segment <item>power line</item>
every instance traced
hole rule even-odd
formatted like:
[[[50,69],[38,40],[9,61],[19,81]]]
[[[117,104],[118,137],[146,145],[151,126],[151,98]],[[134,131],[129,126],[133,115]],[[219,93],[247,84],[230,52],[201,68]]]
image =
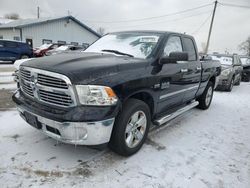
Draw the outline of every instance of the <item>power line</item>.
[[[208,4],[192,8],[172,13],[163,15],[151,17],[149,17],[138,19],[121,20],[119,21],[105,21],[89,20],[85,20],[86,22],[99,23],[118,23],[131,22],[135,22],[149,20],[161,18],[171,16],[180,14],[199,9],[210,6],[213,4],[211,3],[209,4]]]
[[[198,30],[199,32],[201,28],[208,22],[210,17],[211,17],[212,13],[205,19],[205,20],[195,31],[191,33],[192,35],[198,32]]]
[[[127,27],[135,27],[148,25],[152,25],[162,23],[168,23],[174,21],[181,21],[191,17],[195,17],[199,15],[203,15],[209,13],[211,13],[211,10],[204,12],[202,12],[197,14],[193,14],[182,18],[178,18],[174,19],[161,21],[148,23],[141,24],[131,25],[127,25],[116,27],[111,27],[117,29]]]
[[[220,5],[233,7],[244,8],[250,9],[250,6],[241,5],[228,3],[222,3],[218,2]]]

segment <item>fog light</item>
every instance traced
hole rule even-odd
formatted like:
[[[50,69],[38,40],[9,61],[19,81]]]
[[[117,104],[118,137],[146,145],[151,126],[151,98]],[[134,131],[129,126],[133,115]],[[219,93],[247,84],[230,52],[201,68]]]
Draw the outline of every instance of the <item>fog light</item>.
[[[61,131],[62,137],[65,139],[74,141],[83,140],[87,139],[87,130],[81,126],[77,125],[72,125],[70,126],[64,127]]]

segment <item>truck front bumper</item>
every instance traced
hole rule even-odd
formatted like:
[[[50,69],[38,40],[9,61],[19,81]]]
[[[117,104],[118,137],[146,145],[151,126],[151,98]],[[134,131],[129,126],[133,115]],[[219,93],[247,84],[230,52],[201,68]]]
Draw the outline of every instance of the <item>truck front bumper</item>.
[[[108,143],[110,139],[114,123],[115,118],[113,118],[101,121],[91,122],[60,122],[53,120],[40,116],[18,106],[17,108],[21,116],[24,120],[30,124],[27,119],[25,115],[27,113],[31,114],[36,119],[38,126],[36,128],[44,133],[48,136],[53,138],[59,141],[66,143],[78,145],[98,145]]]

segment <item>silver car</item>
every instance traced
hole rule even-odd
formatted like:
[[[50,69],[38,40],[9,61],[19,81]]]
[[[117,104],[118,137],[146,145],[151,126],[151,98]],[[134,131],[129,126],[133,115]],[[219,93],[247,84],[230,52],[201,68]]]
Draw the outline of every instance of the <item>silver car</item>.
[[[214,60],[219,60],[221,64],[222,67],[222,71],[220,77],[219,75],[219,80],[218,84],[216,88],[217,90],[221,90],[232,91],[234,85],[240,85],[243,69],[243,67],[239,57],[237,54],[230,55],[228,54],[214,54],[210,57]]]

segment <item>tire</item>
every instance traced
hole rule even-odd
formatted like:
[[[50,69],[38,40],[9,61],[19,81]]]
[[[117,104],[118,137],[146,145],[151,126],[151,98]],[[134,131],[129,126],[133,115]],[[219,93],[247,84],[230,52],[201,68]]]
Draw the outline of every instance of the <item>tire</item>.
[[[234,77],[232,77],[232,78],[229,85],[226,89],[226,91],[231,92],[233,88],[234,84]]]
[[[213,97],[214,90],[214,86],[213,82],[209,81],[203,93],[197,100],[199,103],[198,108],[201,109],[205,110],[209,108]]]
[[[112,132],[111,139],[109,143],[109,146],[112,150],[120,155],[125,156],[129,156],[134,154],[138,151],[139,151],[146,139],[148,134],[149,128],[151,123],[151,119],[150,110],[147,104],[140,100],[131,98],[132,99],[128,99],[126,103],[124,104],[123,108],[118,115],[116,119],[114,127]],[[135,122],[139,122],[139,119],[141,122],[139,127]]]
[[[239,86],[241,82],[241,78],[242,79],[240,75],[239,80],[234,84],[237,86]]]
[[[21,55],[20,59],[28,59],[30,57],[27,55]]]

